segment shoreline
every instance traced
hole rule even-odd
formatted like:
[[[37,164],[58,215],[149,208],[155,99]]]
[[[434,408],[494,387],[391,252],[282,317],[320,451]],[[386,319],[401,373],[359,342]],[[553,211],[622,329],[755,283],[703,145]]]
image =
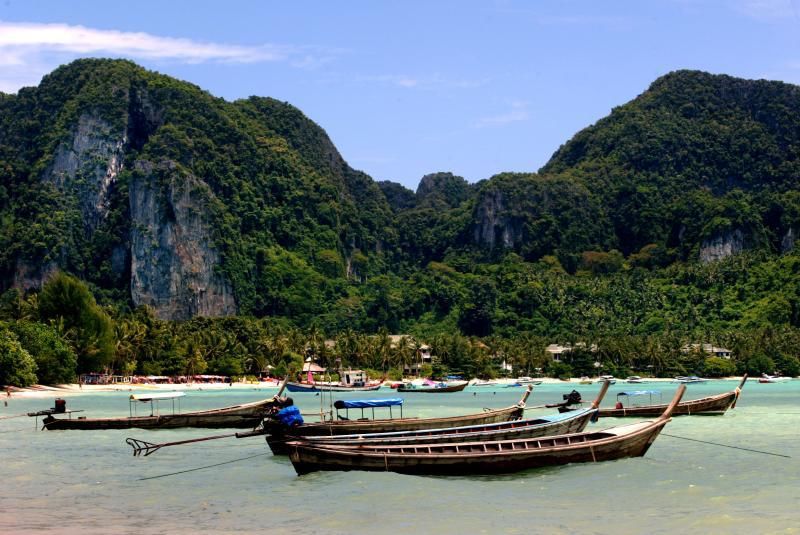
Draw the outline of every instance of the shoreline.
[[[234,382],[232,383],[191,383],[141,384],[123,383],[103,385],[80,385],[75,383],[49,386],[41,385],[34,385],[24,388],[11,387],[11,398],[17,397],[28,398],[45,398],[107,392],[164,391],[204,391],[245,390],[277,390],[280,383],[268,382]],[[616,385],[629,385],[634,388],[644,385],[656,383],[673,383],[675,378],[643,378],[641,383],[627,383],[625,379],[617,379]],[[535,380],[550,385],[559,384],[568,385],[591,386],[588,384],[582,384],[580,378],[571,378],[567,380],[562,380],[555,378],[535,378]],[[516,379],[496,379],[498,386],[516,383]],[[739,381],[742,377],[733,376],[721,378],[710,379],[714,381],[723,380]],[[600,382],[595,378],[591,378],[592,386]],[[10,399],[7,395],[0,394],[3,399]],[[386,381],[383,386],[387,386],[393,381]]]

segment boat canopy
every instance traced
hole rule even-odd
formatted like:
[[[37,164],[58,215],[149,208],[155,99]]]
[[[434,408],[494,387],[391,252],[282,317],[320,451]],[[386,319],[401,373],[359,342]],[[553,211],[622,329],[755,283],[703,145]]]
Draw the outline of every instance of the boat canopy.
[[[185,392],[163,392],[159,393],[137,394],[130,395],[130,400],[133,401],[149,402],[155,400],[172,399],[185,396]]]
[[[355,400],[339,400],[335,401],[334,405],[336,409],[351,409],[349,408],[357,409],[398,406],[403,404],[403,398],[388,398],[386,399],[377,399]]]
[[[621,392],[617,394],[617,397],[622,396],[640,396],[649,395],[647,396],[654,395],[660,395],[662,392],[655,390],[641,390],[639,391],[635,391]]]

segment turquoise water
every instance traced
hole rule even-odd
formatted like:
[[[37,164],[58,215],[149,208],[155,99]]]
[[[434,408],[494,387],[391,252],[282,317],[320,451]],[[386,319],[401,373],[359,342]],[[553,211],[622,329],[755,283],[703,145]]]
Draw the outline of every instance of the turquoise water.
[[[665,429],[665,433],[788,455],[788,459],[661,436],[643,458],[533,470],[511,475],[484,477],[420,477],[383,473],[318,473],[297,477],[288,459],[272,457],[262,438],[226,439],[164,449],[147,458],[134,458],[124,440],[128,435],[157,443],[228,432],[223,430],[36,431],[30,418],[0,420],[0,533],[94,533],[137,534],[191,532],[220,533],[272,532],[277,533],[646,533],[800,533],[800,380],[782,384],[747,383],[736,409],[721,417],[676,417]],[[405,416],[424,416],[461,414],[514,404],[523,389],[468,388],[465,392],[448,394],[406,394]],[[260,399],[276,390],[231,389],[223,391],[188,392],[181,405],[182,411],[216,407]],[[68,408],[85,410],[88,417],[128,415],[127,392],[68,396]],[[529,406],[556,401],[574,387],[590,400],[600,387],[565,385],[536,386]],[[8,407],[0,407],[0,417],[50,407],[53,399],[10,398]],[[688,386],[687,399],[731,390],[736,384],[730,380]],[[319,410],[320,398],[312,394],[292,394],[304,412]],[[221,466],[148,480],[141,479],[247,457],[251,458]],[[677,385],[661,384],[636,387],[662,389],[666,402]],[[616,393],[632,385],[612,385],[604,404],[612,404]],[[624,421],[606,418],[589,428],[607,427]],[[368,397],[394,397],[396,392],[384,388]],[[343,393],[336,398],[365,397]]]

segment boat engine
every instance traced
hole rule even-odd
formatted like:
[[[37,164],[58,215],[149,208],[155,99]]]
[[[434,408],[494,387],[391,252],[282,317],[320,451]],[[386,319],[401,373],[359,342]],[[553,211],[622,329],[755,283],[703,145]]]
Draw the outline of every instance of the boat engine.
[[[61,398],[56,398],[54,402],[54,406],[53,411],[55,413],[65,413],[66,411],[66,400],[65,400]]]
[[[582,398],[580,393],[576,390],[572,390],[569,394],[565,394],[561,397],[566,401],[565,405],[569,405],[578,404],[582,403]]]

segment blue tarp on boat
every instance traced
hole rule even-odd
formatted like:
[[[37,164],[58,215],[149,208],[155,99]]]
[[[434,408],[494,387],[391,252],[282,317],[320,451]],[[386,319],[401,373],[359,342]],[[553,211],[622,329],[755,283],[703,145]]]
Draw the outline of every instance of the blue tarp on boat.
[[[389,398],[385,399],[350,400],[339,400],[335,401],[334,406],[336,409],[365,408],[388,407],[393,406],[398,406],[403,404],[403,398]]]

